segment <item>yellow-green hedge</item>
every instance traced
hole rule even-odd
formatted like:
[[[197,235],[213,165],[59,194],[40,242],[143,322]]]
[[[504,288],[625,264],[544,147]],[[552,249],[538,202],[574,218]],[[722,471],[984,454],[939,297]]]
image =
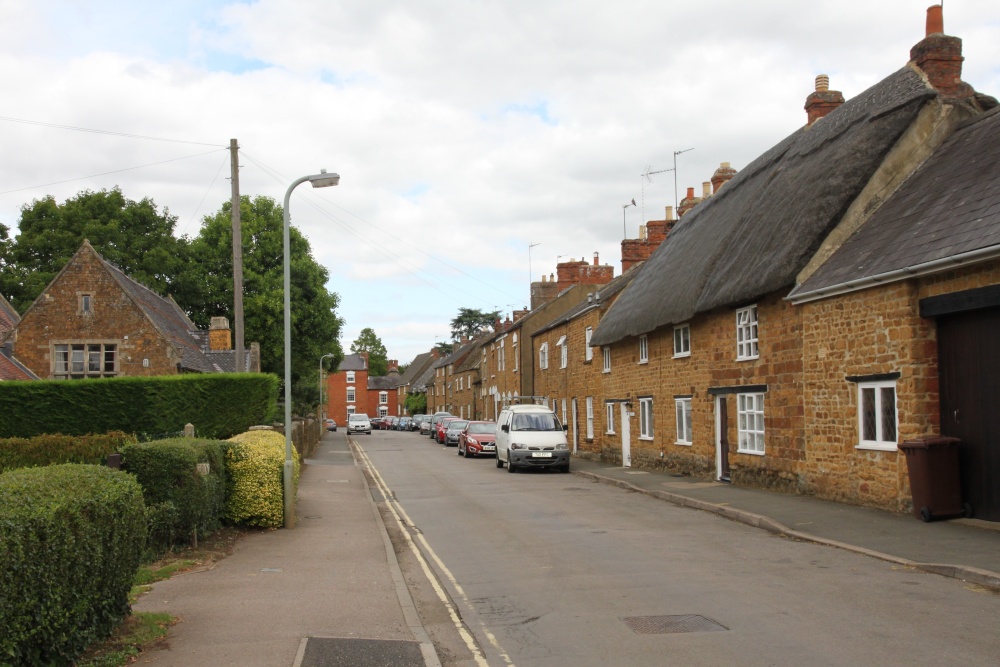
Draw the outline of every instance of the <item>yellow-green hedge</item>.
[[[285,438],[283,434],[268,430],[255,430],[239,434],[228,440],[233,444],[226,449],[226,462],[228,470],[228,485],[226,519],[236,524],[272,528],[284,525],[283,474],[285,458]],[[300,461],[293,450],[294,472],[294,487],[296,490],[300,472]]]

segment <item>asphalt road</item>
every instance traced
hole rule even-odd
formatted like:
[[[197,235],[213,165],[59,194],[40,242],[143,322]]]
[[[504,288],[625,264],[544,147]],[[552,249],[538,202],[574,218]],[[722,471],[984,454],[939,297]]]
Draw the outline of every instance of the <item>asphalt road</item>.
[[[569,475],[539,471],[509,474],[491,459],[466,460],[426,437],[409,433],[379,432],[355,438],[371,468],[369,477],[397,549],[404,574],[444,665],[590,666],[637,665],[996,665],[1000,659],[1000,595],[963,582],[907,569],[837,549],[789,540],[715,516]],[[435,588],[445,591],[434,602]]]

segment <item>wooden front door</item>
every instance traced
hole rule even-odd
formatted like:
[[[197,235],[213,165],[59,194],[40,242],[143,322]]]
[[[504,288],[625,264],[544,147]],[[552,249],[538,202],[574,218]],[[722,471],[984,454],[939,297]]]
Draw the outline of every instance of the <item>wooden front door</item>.
[[[976,517],[1000,522],[1000,392],[1000,308],[988,308],[939,317],[938,322],[938,337],[941,434],[960,438],[960,460],[963,500],[971,504]]]

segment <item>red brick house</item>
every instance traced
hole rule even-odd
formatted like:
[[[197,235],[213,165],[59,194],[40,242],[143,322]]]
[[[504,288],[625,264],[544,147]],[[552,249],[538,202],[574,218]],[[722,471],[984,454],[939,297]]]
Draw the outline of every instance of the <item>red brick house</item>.
[[[199,330],[173,299],[163,297],[130,278],[99,255],[87,240],[21,317],[8,338],[18,359],[38,377],[49,379],[74,379],[103,377],[168,375],[190,372],[232,372],[237,370],[228,321],[225,317],[214,318],[210,331]],[[255,342],[246,353],[242,368],[259,372],[259,347]]]
[[[378,416],[371,409],[369,402],[368,381],[368,352],[362,352],[345,356],[336,372],[328,374],[326,379],[327,401],[326,411],[328,417],[333,418],[340,425],[346,424],[348,415],[356,413],[364,413],[371,417]]]

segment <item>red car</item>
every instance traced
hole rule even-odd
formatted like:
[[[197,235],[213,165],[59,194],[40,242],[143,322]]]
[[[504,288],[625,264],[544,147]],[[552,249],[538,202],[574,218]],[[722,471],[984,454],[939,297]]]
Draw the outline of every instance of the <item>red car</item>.
[[[470,458],[485,454],[494,456],[496,452],[495,442],[496,434],[496,423],[491,421],[471,421],[459,436],[458,455]]]
[[[461,419],[457,417],[449,417],[439,421],[436,428],[435,439],[439,444],[445,444],[445,436],[447,429],[447,424],[452,421]]]

